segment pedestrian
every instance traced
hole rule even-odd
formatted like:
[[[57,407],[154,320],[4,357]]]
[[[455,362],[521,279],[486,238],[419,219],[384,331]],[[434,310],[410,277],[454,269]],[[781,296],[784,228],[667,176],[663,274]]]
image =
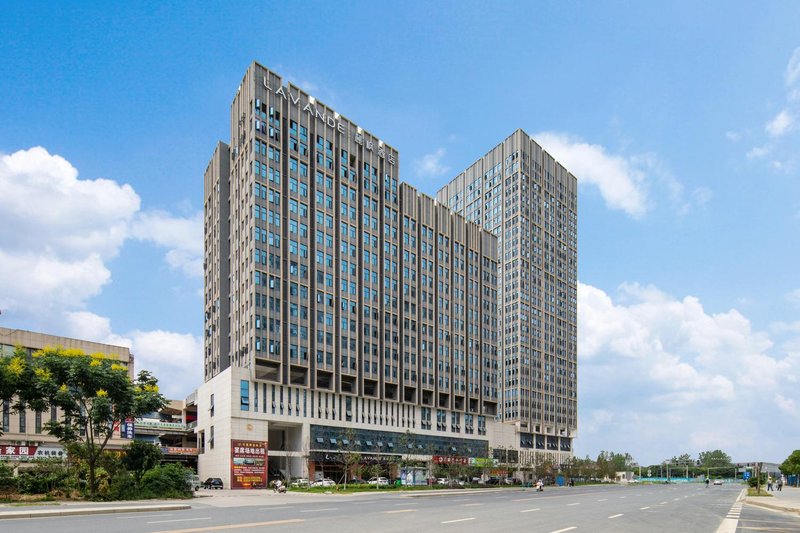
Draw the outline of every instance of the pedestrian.
[[[767,491],[773,491],[773,480],[770,476],[768,479],[767,487]]]
[[[705,483],[706,488],[708,488],[709,484],[709,478],[707,477],[706,476]]]
[[[778,491],[782,491],[783,482],[782,477],[777,479],[777,489]]]

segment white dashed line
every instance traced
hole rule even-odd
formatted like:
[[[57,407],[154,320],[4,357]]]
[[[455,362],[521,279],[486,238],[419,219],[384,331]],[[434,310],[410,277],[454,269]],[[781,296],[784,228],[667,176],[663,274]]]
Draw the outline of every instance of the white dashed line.
[[[580,502],[577,502],[573,503],[567,504],[567,506],[573,506],[580,505]]]
[[[441,524],[447,524],[461,522],[475,520],[474,516],[469,518],[458,519],[446,521],[441,522]]]
[[[531,509],[521,510],[520,513],[522,513],[535,512],[541,510],[538,508],[534,508],[536,509]]]
[[[570,527],[550,532],[551,533],[562,533],[568,531],[573,530],[577,528],[577,526],[572,526]]]
[[[607,517],[610,519],[618,518],[619,517],[624,516],[624,514],[620,513],[621,514],[617,514]]]
[[[645,507],[640,508],[640,510],[645,510],[650,508],[649,506],[645,506]]]
[[[322,509],[302,510],[299,512],[304,513],[322,512],[327,511],[334,511],[339,509],[337,508],[324,508]]]

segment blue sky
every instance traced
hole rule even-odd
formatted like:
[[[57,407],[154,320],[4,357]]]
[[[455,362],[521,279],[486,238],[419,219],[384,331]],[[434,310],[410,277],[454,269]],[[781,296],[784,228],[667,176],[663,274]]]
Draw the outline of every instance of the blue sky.
[[[793,2],[621,3],[409,2],[390,7],[374,3],[239,2],[235,5],[140,2],[129,5],[0,2],[0,249],[0,325],[132,344],[139,364],[153,368],[170,396],[184,397],[198,379],[202,345],[202,176],[216,141],[229,139],[229,104],[248,64],[257,59],[399,149],[403,178],[429,195],[517,128],[524,128],[568,167],[579,179],[579,456],[603,450],[628,451],[643,464],[720,447],[739,460],[782,460],[800,443],[800,275],[800,31],[800,6]]]

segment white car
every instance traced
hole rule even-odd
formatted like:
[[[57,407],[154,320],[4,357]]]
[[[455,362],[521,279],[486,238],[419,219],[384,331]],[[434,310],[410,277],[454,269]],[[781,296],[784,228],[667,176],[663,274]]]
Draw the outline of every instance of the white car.
[[[387,478],[385,477],[373,477],[368,480],[368,484],[371,485],[384,486],[388,486],[389,483]]]
[[[293,487],[308,487],[309,485],[309,480],[305,478],[299,478],[293,481],[289,484]]]
[[[721,479],[716,479],[713,481],[713,485],[723,485],[723,480]]]
[[[328,478],[323,478],[325,479],[318,480],[313,483],[312,486],[317,487],[331,487],[336,485],[336,483],[332,480]]]

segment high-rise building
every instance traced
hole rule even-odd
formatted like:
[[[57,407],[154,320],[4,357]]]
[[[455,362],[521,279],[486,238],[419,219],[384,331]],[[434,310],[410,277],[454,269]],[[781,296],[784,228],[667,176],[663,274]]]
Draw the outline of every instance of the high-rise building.
[[[497,309],[497,244],[495,236],[399,180],[399,154],[393,147],[256,62],[248,68],[231,105],[231,142],[218,144],[205,174],[205,383],[197,392],[200,476],[222,478],[226,485],[245,488],[260,485],[271,475],[339,476],[347,468],[341,458],[355,450],[372,463],[394,463],[402,455],[411,462],[436,456],[445,461],[487,457],[492,425],[498,414]]]
[[[497,236],[498,257],[500,337],[499,350],[501,400],[499,411],[502,421],[518,428],[518,445],[522,455],[531,456],[527,451],[547,452],[557,462],[562,462],[572,454],[572,443],[577,431],[577,179],[522,130],[518,130],[462,172],[437,193],[438,200]]]

